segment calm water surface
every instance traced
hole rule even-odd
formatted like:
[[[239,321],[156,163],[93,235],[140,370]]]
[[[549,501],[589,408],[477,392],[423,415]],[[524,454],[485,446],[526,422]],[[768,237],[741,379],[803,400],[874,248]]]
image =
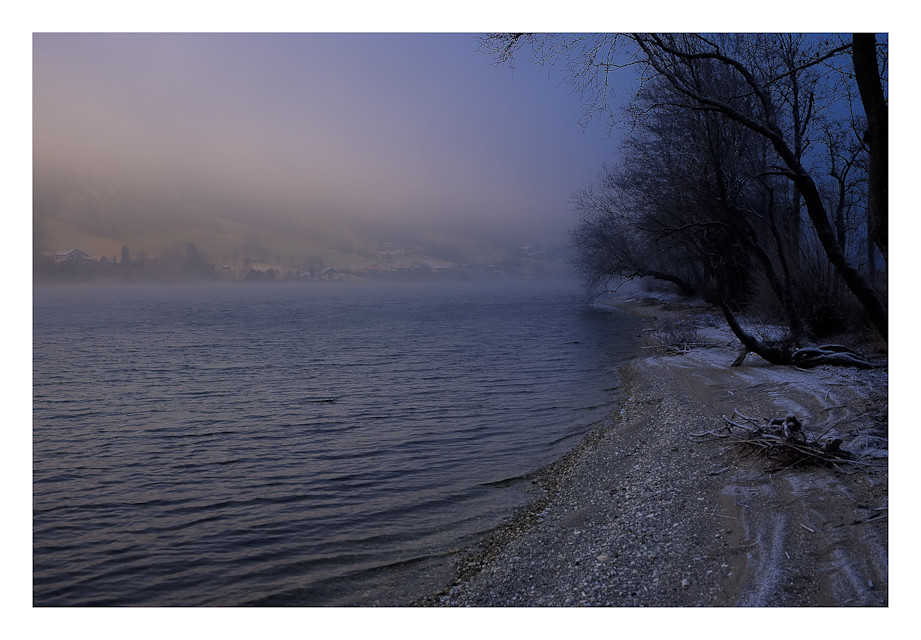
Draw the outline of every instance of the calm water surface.
[[[531,285],[423,287],[309,286],[174,286],[36,286],[33,313],[33,596],[34,605],[317,605],[396,604],[443,579],[449,551],[471,542],[534,497],[522,476],[556,459],[610,411],[616,398],[616,367],[636,352],[636,322],[617,311],[587,306],[569,286],[541,287]]]

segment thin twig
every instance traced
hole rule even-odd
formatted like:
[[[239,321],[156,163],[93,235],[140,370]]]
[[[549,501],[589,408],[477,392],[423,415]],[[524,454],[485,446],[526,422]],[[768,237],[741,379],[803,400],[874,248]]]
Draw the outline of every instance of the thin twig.
[[[880,514],[866,520],[864,520],[857,523],[867,523],[879,520],[888,518],[888,513],[884,513],[886,514]]]
[[[730,519],[738,521],[738,518],[731,516],[713,513],[704,511],[703,513],[707,515],[729,519]]]
[[[755,431],[752,428],[738,423],[731,420],[725,416],[722,416],[724,420],[731,425],[745,430],[751,432]]]
[[[708,436],[711,436],[719,438],[726,438],[730,436],[727,434],[722,434],[718,433],[714,430],[701,433],[695,433],[687,434],[691,437],[696,437],[700,438]]]
[[[782,507],[792,503],[800,499],[815,495],[819,491],[815,491],[808,493],[797,496],[789,500],[769,508],[774,509]]]
[[[807,458],[801,458],[783,468],[776,472],[778,476],[779,475],[785,471],[802,462]]]
[[[744,419],[754,423],[758,423],[761,422],[760,420],[753,418],[747,416],[738,411],[738,409],[733,409],[735,415],[736,415]]]

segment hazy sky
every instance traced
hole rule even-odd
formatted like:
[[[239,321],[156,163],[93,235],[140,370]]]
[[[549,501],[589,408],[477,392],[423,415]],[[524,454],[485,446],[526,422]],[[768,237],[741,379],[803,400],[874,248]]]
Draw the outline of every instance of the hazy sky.
[[[617,142],[600,120],[582,128],[580,100],[556,79],[522,59],[513,71],[480,51],[474,34],[38,34],[33,37],[33,148],[36,173],[58,166],[101,174],[113,181],[189,185],[223,195],[246,194],[266,203],[311,214],[362,215],[384,219],[413,218],[433,225],[442,219],[465,220],[499,231],[514,225],[525,239],[564,237],[575,221],[568,204],[573,192],[591,183],[604,162],[615,156]]]

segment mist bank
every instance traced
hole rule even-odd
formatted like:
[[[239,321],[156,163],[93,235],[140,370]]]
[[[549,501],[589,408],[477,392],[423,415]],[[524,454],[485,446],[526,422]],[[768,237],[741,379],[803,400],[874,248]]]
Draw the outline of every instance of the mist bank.
[[[331,267],[318,258],[303,267],[284,266],[280,257],[264,261],[254,260],[249,257],[223,264],[210,262],[193,242],[184,246],[174,245],[155,257],[144,252],[134,253],[125,245],[117,255],[94,258],[78,249],[57,252],[51,256],[37,255],[33,262],[33,281],[37,283],[176,283],[199,282],[264,284],[351,285],[365,283],[441,283],[462,282],[571,280],[568,263],[538,255],[528,255],[530,247],[522,247],[517,254],[509,253],[501,262],[494,264],[453,263],[433,260],[415,252],[393,249],[399,255],[391,255],[389,251],[377,251],[365,258],[379,260],[360,267]],[[352,260],[361,256],[351,255]]]
[[[490,226],[465,216],[394,216],[389,219],[340,210],[333,206],[312,208],[281,200],[264,200],[249,192],[209,190],[205,185],[135,181],[127,183],[84,173],[37,171],[34,178],[33,217],[33,267],[37,278],[84,278],[185,279],[213,278],[237,280],[249,278],[282,279],[319,279],[328,268],[357,277],[400,277],[450,273],[467,275],[484,271],[524,275],[559,274],[569,259],[564,236],[521,231],[511,221]],[[78,266],[61,257],[60,252],[79,249]],[[551,242],[533,239],[548,236]]]

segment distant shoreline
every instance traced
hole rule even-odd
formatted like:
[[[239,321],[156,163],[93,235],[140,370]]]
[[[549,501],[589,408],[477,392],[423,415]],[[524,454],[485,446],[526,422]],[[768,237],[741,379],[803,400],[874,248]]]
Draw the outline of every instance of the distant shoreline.
[[[32,280],[32,286],[59,286],[92,284],[101,285],[180,285],[197,284],[221,286],[228,285],[295,285],[325,287],[370,284],[379,285],[430,283],[434,284],[512,282],[545,282],[566,281],[578,285],[577,281],[558,270],[541,274],[507,272],[495,269],[478,269],[443,271],[408,270],[404,271],[365,273],[340,271],[341,276],[319,277],[310,277],[293,273],[257,272],[253,277],[179,277],[105,276],[72,274],[55,276],[37,275]]]

